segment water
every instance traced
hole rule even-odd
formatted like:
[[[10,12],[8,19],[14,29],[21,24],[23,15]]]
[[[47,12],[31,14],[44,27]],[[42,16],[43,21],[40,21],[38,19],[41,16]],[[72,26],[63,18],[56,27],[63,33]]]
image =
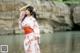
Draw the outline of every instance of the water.
[[[80,53],[80,32],[79,31],[77,32],[56,32],[52,34],[41,34],[41,44],[40,45],[41,53]],[[23,35],[1,35],[0,38],[0,45],[8,45],[8,53],[24,53],[23,43],[24,37]]]

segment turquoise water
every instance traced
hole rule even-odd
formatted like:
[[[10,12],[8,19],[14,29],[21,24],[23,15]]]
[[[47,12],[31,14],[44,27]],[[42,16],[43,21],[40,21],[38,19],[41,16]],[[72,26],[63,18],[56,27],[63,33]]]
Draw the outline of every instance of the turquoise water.
[[[52,34],[41,34],[41,41],[40,45],[41,53],[80,53],[80,32],[79,31],[77,32],[56,32]],[[23,43],[24,39],[24,36],[22,35],[1,35],[0,38],[0,45],[8,45],[8,53],[24,53]]]

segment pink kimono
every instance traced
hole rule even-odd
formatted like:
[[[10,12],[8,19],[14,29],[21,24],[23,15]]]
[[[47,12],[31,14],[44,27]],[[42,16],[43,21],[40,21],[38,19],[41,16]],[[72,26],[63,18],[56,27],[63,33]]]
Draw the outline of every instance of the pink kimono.
[[[36,20],[33,16],[29,16],[31,17],[27,17],[22,21],[24,22],[20,22],[19,20],[19,26],[23,31],[23,27],[26,25],[29,26],[34,30],[32,32],[28,34],[24,34],[25,37],[24,42],[24,47],[25,53],[40,53],[39,42],[40,44],[40,33],[38,24]],[[20,17],[21,17],[21,16],[20,15]]]

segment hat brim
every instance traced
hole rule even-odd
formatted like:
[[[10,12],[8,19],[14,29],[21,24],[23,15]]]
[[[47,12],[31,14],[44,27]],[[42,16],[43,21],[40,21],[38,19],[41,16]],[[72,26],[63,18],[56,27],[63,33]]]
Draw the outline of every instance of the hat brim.
[[[28,5],[22,7],[18,10],[22,11],[26,10],[26,7],[30,6]]]

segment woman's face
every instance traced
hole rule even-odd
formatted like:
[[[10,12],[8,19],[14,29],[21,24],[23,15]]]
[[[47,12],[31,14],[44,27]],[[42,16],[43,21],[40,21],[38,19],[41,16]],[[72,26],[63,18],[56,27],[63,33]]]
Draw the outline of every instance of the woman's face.
[[[30,15],[30,11],[28,10],[26,10],[26,14],[29,15]]]

